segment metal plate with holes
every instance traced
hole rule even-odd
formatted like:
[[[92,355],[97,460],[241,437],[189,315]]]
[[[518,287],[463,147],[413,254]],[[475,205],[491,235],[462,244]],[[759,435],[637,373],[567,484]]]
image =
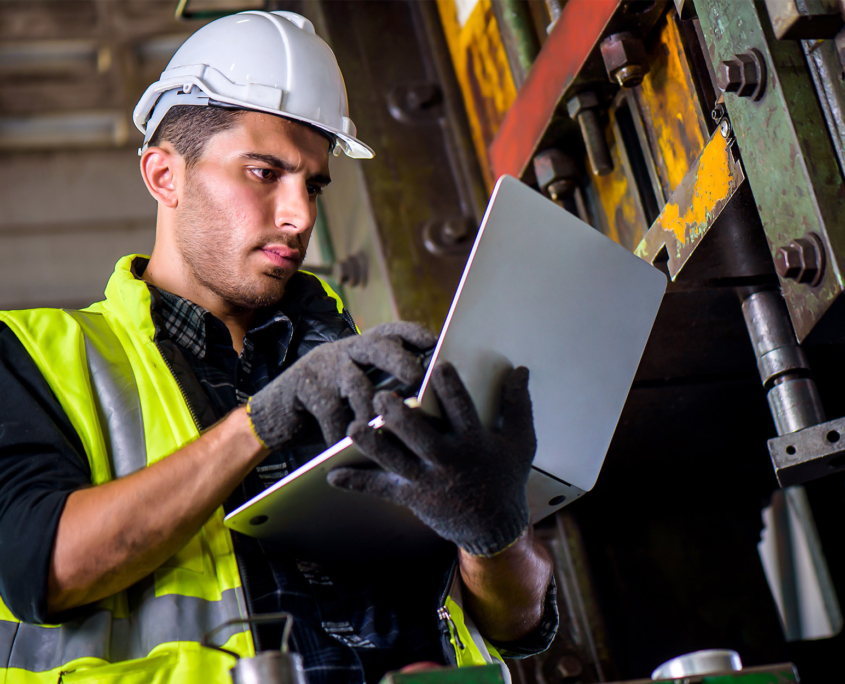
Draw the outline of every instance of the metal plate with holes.
[[[768,445],[779,483],[783,486],[790,486],[818,478],[845,469],[845,418],[839,418],[827,422],[769,440]]]

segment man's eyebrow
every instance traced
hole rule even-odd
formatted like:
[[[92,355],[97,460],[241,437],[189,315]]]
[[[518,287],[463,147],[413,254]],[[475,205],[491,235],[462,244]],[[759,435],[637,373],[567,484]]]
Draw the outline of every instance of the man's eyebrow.
[[[292,172],[297,169],[294,165],[279,158],[274,155],[257,153],[243,153],[242,157],[248,159],[263,162],[272,167],[280,169],[287,172]],[[309,181],[326,185],[332,182],[328,174],[319,173],[309,177]]]

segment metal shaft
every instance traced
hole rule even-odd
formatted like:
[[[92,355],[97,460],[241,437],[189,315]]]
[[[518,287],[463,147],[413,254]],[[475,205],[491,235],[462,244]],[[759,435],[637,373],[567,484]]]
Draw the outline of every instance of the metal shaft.
[[[750,295],[742,302],[742,310],[753,346],[762,383],[768,390],[767,398],[778,434],[782,435],[825,422],[825,416],[816,385],[810,376],[810,369],[805,353],[798,344],[783,298],[779,291],[765,290]]]
[[[606,175],[613,170],[613,165],[606,140],[595,109],[589,108],[581,111],[577,116],[591,166],[595,175]]]

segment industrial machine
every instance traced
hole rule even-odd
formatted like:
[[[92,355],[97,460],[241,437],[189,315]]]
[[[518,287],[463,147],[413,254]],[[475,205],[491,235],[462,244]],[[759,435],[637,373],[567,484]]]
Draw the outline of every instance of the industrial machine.
[[[735,648],[749,667],[793,661],[804,682],[829,681],[831,658],[841,649],[845,564],[837,521],[843,515],[845,336],[845,211],[845,38],[841,6],[833,0],[438,0],[434,2],[271,2],[272,7],[307,13],[339,57],[361,136],[380,142],[377,156],[340,182],[365,194],[369,210],[350,216],[327,196],[323,207],[336,254],[367,260],[369,284],[346,290],[346,298],[365,323],[381,309],[440,328],[493,182],[504,173],[520,178],[664,272],[672,279],[596,490],[538,529],[555,558],[563,624],[550,651],[512,667],[515,681],[548,683],[612,681],[645,677],[662,661],[700,648]],[[514,240],[531,241],[531,225],[513,225]],[[547,292],[549,315],[568,293]],[[187,0],[181,11],[200,13],[204,0]]]
[[[361,168],[378,235],[374,261],[381,263],[396,313],[439,326],[445,311],[438,293],[451,291],[477,222],[479,205],[497,177],[505,173],[519,177],[642,258],[664,270],[672,281],[597,488],[539,531],[555,557],[561,594],[562,629],[551,651],[513,667],[516,680],[527,682],[595,682],[646,676],[657,664],[680,653],[707,647],[734,648],[749,666],[794,661],[804,681],[829,681],[831,658],[840,650],[845,564],[838,538],[843,496],[843,306],[844,164],[842,10],[837,2],[793,0],[568,0],[440,0],[434,3],[319,3],[325,29],[341,63],[357,65],[346,75],[352,109],[385,144],[376,159]],[[531,240],[531,225],[514,225],[514,240]],[[329,223],[335,240],[349,240],[346,227]],[[548,292],[549,315],[567,293]]]
[[[183,38],[213,16],[248,9],[292,10],[308,16],[339,58],[360,137],[375,144],[376,158],[363,164],[333,158],[331,191],[322,198],[317,234],[324,262],[312,267],[345,285],[344,298],[362,329],[392,318],[422,321],[437,331],[443,323],[493,184],[502,173],[518,177],[633,253],[665,271],[671,282],[596,488],[536,529],[555,560],[562,628],[548,652],[510,665],[514,683],[553,684],[644,680],[661,662],[699,649],[733,649],[742,655],[745,671],[691,681],[792,682],[829,682],[841,679],[845,554],[839,524],[845,514],[845,22],[840,0],[45,0],[6,0],[0,20],[0,149],[44,149],[63,135],[69,145],[124,147],[135,183],[134,132],[125,125],[131,107]],[[0,231],[0,253],[17,254],[7,246],[38,237],[12,213]],[[114,225],[76,209],[62,236],[92,231],[112,236]],[[396,683],[453,681],[435,672],[394,676]],[[25,41],[48,41],[64,57],[22,50]],[[513,240],[531,242],[531,225],[513,225]],[[558,300],[576,294],[548,291],[545,302],[552,317]],[[136,229],[137,217],[123,218],[123,233]],[[52,225],[38,228],[59,245]],[[33,73],[44,88],[27,86]]]

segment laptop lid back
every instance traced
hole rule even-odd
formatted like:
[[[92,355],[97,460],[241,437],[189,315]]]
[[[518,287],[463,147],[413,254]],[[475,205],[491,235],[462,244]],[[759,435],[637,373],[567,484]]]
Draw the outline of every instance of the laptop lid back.
[[[538,446],[534,468],[587,492],[595,485],[667,285],[665,275],[517,179],[504,175],[496,185],[420,393],[423,409],[437,411],[428,379],[438,360],[454,363],[474,400],[484,425],[492,425],[498,415],[498,395],[489,388],[497,386],[513,366],[528,366]]]

